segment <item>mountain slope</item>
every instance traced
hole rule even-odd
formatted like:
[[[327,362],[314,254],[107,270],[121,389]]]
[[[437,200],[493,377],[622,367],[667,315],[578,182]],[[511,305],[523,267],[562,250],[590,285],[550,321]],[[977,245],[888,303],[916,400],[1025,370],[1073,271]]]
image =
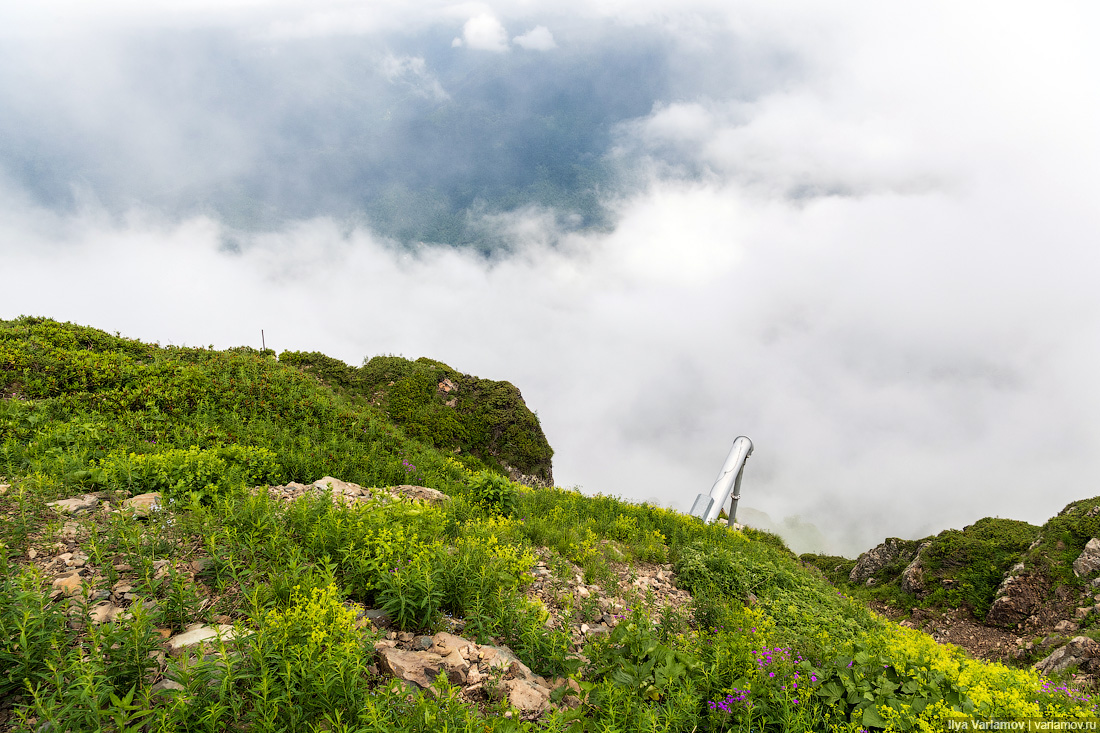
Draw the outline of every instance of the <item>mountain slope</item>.
[[[406,433],[364,397],[334,388],[269,353],[160,347],[46,319],[20,318],[0,327],[0,584],[0,725],[17,730],[477,731],[734,730],[943,730],[949,717],[1078,717],[1096,714],[1092,698],[1069,687],[1047,685],[1034,671],[976,662],[957,649],[888,622],[805,568],[774,534],[709,525],[669,509],[555,488],[532,489],[469,466]]]

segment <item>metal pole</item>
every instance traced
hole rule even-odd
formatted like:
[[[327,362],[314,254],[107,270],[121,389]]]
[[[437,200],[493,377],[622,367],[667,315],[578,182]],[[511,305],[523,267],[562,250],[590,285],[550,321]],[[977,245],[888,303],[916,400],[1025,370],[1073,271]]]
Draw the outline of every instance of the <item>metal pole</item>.
[[[715,520],[726,503],[732,499],[729,524],[734,524],[736,516],[737,504],[740,497],[740,487],[743,476],[745,462],[754,449],[750,439],[745,436],[739,436],[735,440],[727,457],[709,493],[698,495],[690,513],[700,518],[707,524]]]

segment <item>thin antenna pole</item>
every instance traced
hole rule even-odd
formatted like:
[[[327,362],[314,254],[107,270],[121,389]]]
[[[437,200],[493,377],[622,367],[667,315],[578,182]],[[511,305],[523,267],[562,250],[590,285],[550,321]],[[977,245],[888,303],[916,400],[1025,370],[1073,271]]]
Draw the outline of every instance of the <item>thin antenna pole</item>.
[[[266,352],[266,345],[264,335],[264,331],[265,330],[261,329],[262,350]]]

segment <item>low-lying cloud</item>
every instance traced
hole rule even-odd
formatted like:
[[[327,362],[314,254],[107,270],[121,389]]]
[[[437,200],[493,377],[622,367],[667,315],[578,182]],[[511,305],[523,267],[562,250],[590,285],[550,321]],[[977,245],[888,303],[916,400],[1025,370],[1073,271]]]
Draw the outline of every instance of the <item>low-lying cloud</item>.
[[[159,79],[177,79],[183,96],[134,89],[125,43],[79,73],[9,52],[0,68],[4,92],[26,119],[0,147],[0,256],[6,277],[0,315],[41,314],[176,344],[258,345],[260,328],[273,348],[319,350],[352,363],[377,353],[432,356],[468,373],[515,382],[540,418],[555,451],[555,477],[564,484],[687,508],[696,494],[708,489],[734,437],[748,434],[757,446],[744,478],[742,507],[767,513],[778,529],[810,548],[854,554],[891,535],[914,537],[996,515],[1041,522],[1071,500],[1098,493],[1091,478],[1100,470],[1098,304],[1100,214],[1092,204],[1100,105],[1089,76],[1097,53],[1080,38],[1081,5],[1058,5],[1041,20],[1001,7],[994,18],[933,4],[902,26],[875,5],[845,14],[806,7],[786,17],[770,4],[694,5],[687,13],[644,2],[619,15],[607,8],[538,11],[517,6],[450,8],[408,22],[417,39],[382,34],[367,45],[279,45],[261,63],[254,35],[209,40],[214,60],[188,61],[189,39]],[[68,82],[81,78],[125,106],[132,145],[111,133],[118,114]],[[218,96],[239,84],[250,105],[202,97],[192,74],[209,70]],[[34,123],[78,118],[80,134],[35,135]],[[321,101],[297,118],[275,90],[301,101],[312,83]],[[397,206],[373,209],[349,193],[365,190]],[[442,137],[432,119],[460,120],[462,135]],[[640,68],[641,90],[619,90],[629,68]],[[277,12],[268,6],[254,26],[270,29]],[[524,172],[547,164],[561,169],[526,180]],[[365,28],[376,6],[353,6]],[[374,99],[371,126],[354,127]],[[725,65],[717,70],[696,63],[711,54]],[[37,88],[12,82],[29,68]],[[422,244],[424,230],[455,237]],[[460,197],[464,178],[483,196]],[[286,70],[283,85],[263,78]]]

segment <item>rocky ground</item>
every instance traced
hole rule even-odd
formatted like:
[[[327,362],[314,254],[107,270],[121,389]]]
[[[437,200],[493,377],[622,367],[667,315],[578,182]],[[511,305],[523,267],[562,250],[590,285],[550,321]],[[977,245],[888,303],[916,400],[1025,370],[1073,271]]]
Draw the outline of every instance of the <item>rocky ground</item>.
[[[356,606],[359,623],[385,635],[375,646],[378,655],[377,672],[428,690],[436,676],[444,673],[466,701],[486,708],[505,697],[524,717],[535,718],[551,705],[570,706],[578,704],[576,683],[566,679],[547,680],[534,674],[503,644],[478,644],[462,636],[462,620],[444,619],[447,630],[428,636],[392,630],[383,611]],[[64,605],[72,628],[79,630],[89,624],[124,623],[132,618],[135,603],[149,611],[159,602],[136,591],[142,584],[137,570],[125,563],[97,563],[87,549],[90,535],[114,513],[128,513],[140,519],[155,516],[162,508],[159,493],[127,497],[101,491],[50,503],[58,518],[51,529],[33,538],[32,547],[18,562],[36,565],[49,587],[50,600]],[[584,571],[541,547],[525,593],[547,607],[550,628],[567,628],[572,641],[572,652],[581,658],[585,642],[610,632],[637,604],[645,604],[658,618],[672,609],[688,609],[690,594],[677,588],[671,565],[612,565],[612,578],[602,584],[585,583]],[[177,559],[152,562],[153,580],[172,579],[187,590],[194,603],[190,619],[209,618],[213,623],[189,623],[178,634],[165,627],[155,629],[163,637],[162,650],[148,679],[156,691],[176,689],[179,685],[166,677],[168,657],[209,644],[217,638],[232,640],[235,617],[216,612],[220,599],[201,575],[213,564],[200,547],[176,547]],[[311,485],[294,483],[265,489],[272,495],[287,502],[309,493],[330,492],[337,501],[350,502],[404,498],[435,503],[449,500],[447,496],[433,489],[408,485],[373,490],[327,476]],[[8,713],[0,700],[0,724],[6,722]]]
[[[1100,682],[1100,644],[1085,634],[1100,626],[1100,578],[1093,581],[1080,590],[1064,585],[1054,588],[1046,577],[1020,563],[1007,572],[988,613],[979,621],[968,607],[946,610],[920,607],[900,608],[882,603],[871,604],[875,610],[905,626],[926,632],[939,642],[958,645],[975,658],[1012,664],[1032,663],[1041,672],[1053,674],[1075,667],[1075,683],[1082,687],[1097,687]],[[860,557],[850,576],[851,582],[866,582],[881,567],[896,560],[908,549],[910,561],[901,576],[902,589],[919,597],[929,590],[921,584],[921,551],[926,545],[905,548],[905,542],[891,539]],[[1073,564],[1078,577],[1086,577],[1100,568],[1100,540],[1092,539]]]
[[[376,643],[377,672],[428,690],[437,675],[444,674],[470,703],[485,707],[505,698],[525,717],[532,719],[551,706],[578,705],[576,682],[538,677],[501,642],[480,644],[462,636],[463,621],[446,619],[446,630],[428,636],[390,630],[388,620],[380,610],[356,607],[361,626],[369,624],[384,637]],[[88,552],[90,534],[110,513],[123,512],[142,518],[160,512],[160,495],[148,494],[126,498],[101,492],[50,503],[58,515],[48,531],[36,537],[22,562],[35,565],[47,581],[51,600],[64,604],[72,627],[79,630],[89,624],[126,623],[138,602],[147,610],[159,602],[135,591],[142,586],[138,572],[127,563],[107,563]],[[1082,671],[1078,683],[1089,684],[1100,671],[1100,643],[1076,633],[1100,615],[1100,593],[1095,597],[1062,599],[1061,603],[1043,605],[1010,629],[980,623],[966,610],[895,609],[880,604],[875,610],[909,627],[924,631],[940,642],[958,645],[978,659],[1022,663],[1033,662],[1044,672],[1061,672],[1074,665]],[[548,609],[550,628],[566,628],[572,641],[572,653],[581,658],[585,642],[609,634],[632,609],[642,604],[656,615],[690,613],[690,595],[677,587],[672,565],[612,564],[611,576],[598,584],[586,582],[582,570],[542,547],[525,592]],[[187,589],[193,604],[190,619],[207,618],[211,623],[190,623],[177,633],[168,628],[157,628],[164,642],[148,681],[159,691],[179,686],[165,676],[168,657],[241,631],[240,620],[217,612],[220,599],[202,580],[212,562],[198,546],[176,548],[176,560],[157,560],[151,565],[154,579],[169,579]],[[409,485],[373,490],[327,477],[309,485],[291,484],[266,489],[274,496],[289,501],[311,492],[329,491],[339,501],[394,500],[401,497],[430,502],[448,501],[448,497],[431,489]],[[1007,581],[999,598],[1011,598],[1014,587],[1023,597],[1034,591],[1025,578]],[[7,713],[0,710],[0,725]]]

